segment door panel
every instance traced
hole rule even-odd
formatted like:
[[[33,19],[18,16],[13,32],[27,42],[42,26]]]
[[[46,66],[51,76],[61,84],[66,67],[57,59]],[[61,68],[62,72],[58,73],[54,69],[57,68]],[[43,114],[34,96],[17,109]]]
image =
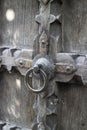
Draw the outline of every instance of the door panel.
[[[49,0],[1,0],[0,3],[0,46],[3,47],[3,46],[16,47],[20,49],[26,49],[33,50],[34,54],[33,55],[34,61],[32,58],[32,67],[28,66],[27,77],[30,78],[31,71],[38,71],[41,76],[42,77],[38,76],[35,80],[35,75],[31,75],[34,76],[33,83],[34,87],[46,87],[45,89],[42,88],[44,91],[47,90],[46,92],[40,94],[40,93],[36,91],[36,94],[27,89],[25,85],[23,73],[20,73],[17,71],[23,69],[23,66],[15,66],[17,67],[12,66],[12,70],[8,72],[6,68],[2,67],[4,70],[0,72],[0,120],[12,123],[26,127],[31,128],[33,121],[33,129],[35,130],[39,129],[38,127],[48,130],[87,130],[87,111],[86,113],[87,105],[87,100],[86,98],[87,88],[83,86],[82,82],[79,81],[80,76],[87,77],[83,75],[84,71],[76,79],[73,74],[76,69],[72,72],[66,72],[66,64],[71,65],[72,68],[79,60],[73,57],[78,56],[76,55],[71,56],[71,53],[81,54],[87,54],[87,36],[86,38],[87,31],[86,27],[87,23],[87,0],[63,0],[65,1],[57,0],[53,0],[55,1]],[[3,53],[0,53],[4,55],[8,54],[8,59],[14,58],[15,54],[13,53],[17,50],[11,50],[12,54],[12,57],[10,57],[8,49]],[[12,16],[9,19],[10,13],[9,15],[8,10],[13,11],[14,16],[13,20],[9,20]],[[22,56],[28,57],[32,52],[28,54],[24,52]],[[40,64],[46,66],[39,69],[39,66],[33,66]],[[38,78],[38,77],[41,78],[41,84]],[[45,80],[48,82],[47,87]],[[87,70],[87,66],[86,68],[82,70]],[[62,65],[63,69],[60,69]],[[45,72],[43,68],[46,68]],[[59,69],[57,68],[59,64]],[[69,83],[65,83],[69,81]],[[42,90],[39,92],[43,92]]]

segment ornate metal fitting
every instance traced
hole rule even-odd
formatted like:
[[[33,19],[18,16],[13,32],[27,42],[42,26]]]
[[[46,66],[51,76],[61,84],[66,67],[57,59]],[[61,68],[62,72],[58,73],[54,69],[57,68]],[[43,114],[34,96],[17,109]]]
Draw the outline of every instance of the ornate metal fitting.
[[[43,58],[38,59],[35,64],[34,66],[39,66],[39,68],[43,70],[47,75],[48,79],[50,79],[54,76],[55,66],[55,65],[46,58],[42,57]]]
[[[50,61],[45,58],[41,58],[37,60],[33,67],[28,70],[25,77],[25,83],[27,87],[28,88],[32,91],[36,93],[40,93],[44,91],[47,86],[48,80],[49,79],[51,79],[54,73],[55,66],[54,65],[50,63]],[[38,77],[41,78],[42,77],[43,82],[44,82],[42,86],[38,89],[34,89],[34,88],[35,87],[31,86],[30,81],[30,74],[35,74],[33,75],[37,77],[39,73],[40,76]],[[41,79],[38,79],[38,83],[39,81]]]
[[[28,68],[30,68],[32,65],[32,51],[31,50],[23,49],[12,48],[6,47],[1,47],[0,50],[0,55],[1,53],[0,58],[0,65],[5,67],[9,72],[13,69],[11,68],[14,67],[23,75],[25,75],[26,72]]]
[[[40,54],[47,54],[48,45],[49,45],[48,41],[48,37],[45,31],[43,31],[39,39],[40,50]]]
[[[35,71],[35,69],[33,67],[29,69],[26,74],[25,79],[25,83],[26,87],[32,91],[32,92],[36,93],[40,93],[44,91],[47,86],[47,76],[45,72],[41,69],[39,69],[38,73]],[[40,76],[41,77],[43,78],[41,78],[43,81],[43,85],[42,86],[38,86],[40,87],[35,89],[33,86],[32,86],[30,82],[31,80],[30,81],[31,74],[35,74],[33,75],[38,76],[38,75],[36,75],[39,74],[39,78]],[[37,80],[39,81],[41,79]]]
[[[55,64],[56,66],[56,72],[59,73],[64,74],[62,73],[70,74],[74,72],[75,72],[76,69],[74,65],[73,64],[63,63],[57,63]]]
[[[15,60],[16,66],[23,68],[30,68],[32,65],[32,60],[21,58]]]
[[[77,66],[75,62],[75,58],[74,60],[73,58],[70,54],[66,53],[57,53],[56,56],[56,61],[55,65],[56,73],[57,73],[56,80],[60,82],[68,82],[74,77],[75,73],[77,70]]]

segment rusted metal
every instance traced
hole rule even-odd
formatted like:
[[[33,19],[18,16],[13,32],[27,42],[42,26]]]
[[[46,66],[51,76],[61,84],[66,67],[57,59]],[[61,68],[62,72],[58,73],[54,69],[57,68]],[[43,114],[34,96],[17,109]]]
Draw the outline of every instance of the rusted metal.
[[[75,72],[76,69],[75,66],[71,65],[73,64],[63,63],[56,63],[55,65],[56,67],[55,68],[57,73],[63,73],[70,74],[74,72]]]

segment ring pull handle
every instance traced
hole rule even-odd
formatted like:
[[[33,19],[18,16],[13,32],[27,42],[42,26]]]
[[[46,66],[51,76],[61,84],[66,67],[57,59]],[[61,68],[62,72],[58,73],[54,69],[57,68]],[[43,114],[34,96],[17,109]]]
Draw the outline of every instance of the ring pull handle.
[[[44,91],[46,87],[47,83],[47,74],[40,68],[38,67],[40,66],[35,66],[31,68],[26,72],[25,81],[25,83],[26,87],[32,91],[32,92],[36,93],[40,93]],[[34,88],[31,84],[33,83],[30,83],[30,75],[34,73],[37,74],[39,74],[40,78],[41,76],[43,80],[43,85],[38,88],[39,89],[34,89]]]

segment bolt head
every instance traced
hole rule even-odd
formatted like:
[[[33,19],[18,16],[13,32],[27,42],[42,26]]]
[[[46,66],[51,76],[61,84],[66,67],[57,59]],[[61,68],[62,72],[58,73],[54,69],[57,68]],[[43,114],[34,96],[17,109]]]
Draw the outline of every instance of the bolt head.
[[[66,68],[66,72],[70,73],[72,70],[70,66],[67,66]]]
[[[23,67],[23,63],[24,64],[22,60],[20,60],[19,63],[21,67]]]
[[[33,69],[35,73],[38,73],[39,71],[39,66],[37,65],[35,65]]]
[[[21,60],[18,62],[21,64],[24,62]]]

